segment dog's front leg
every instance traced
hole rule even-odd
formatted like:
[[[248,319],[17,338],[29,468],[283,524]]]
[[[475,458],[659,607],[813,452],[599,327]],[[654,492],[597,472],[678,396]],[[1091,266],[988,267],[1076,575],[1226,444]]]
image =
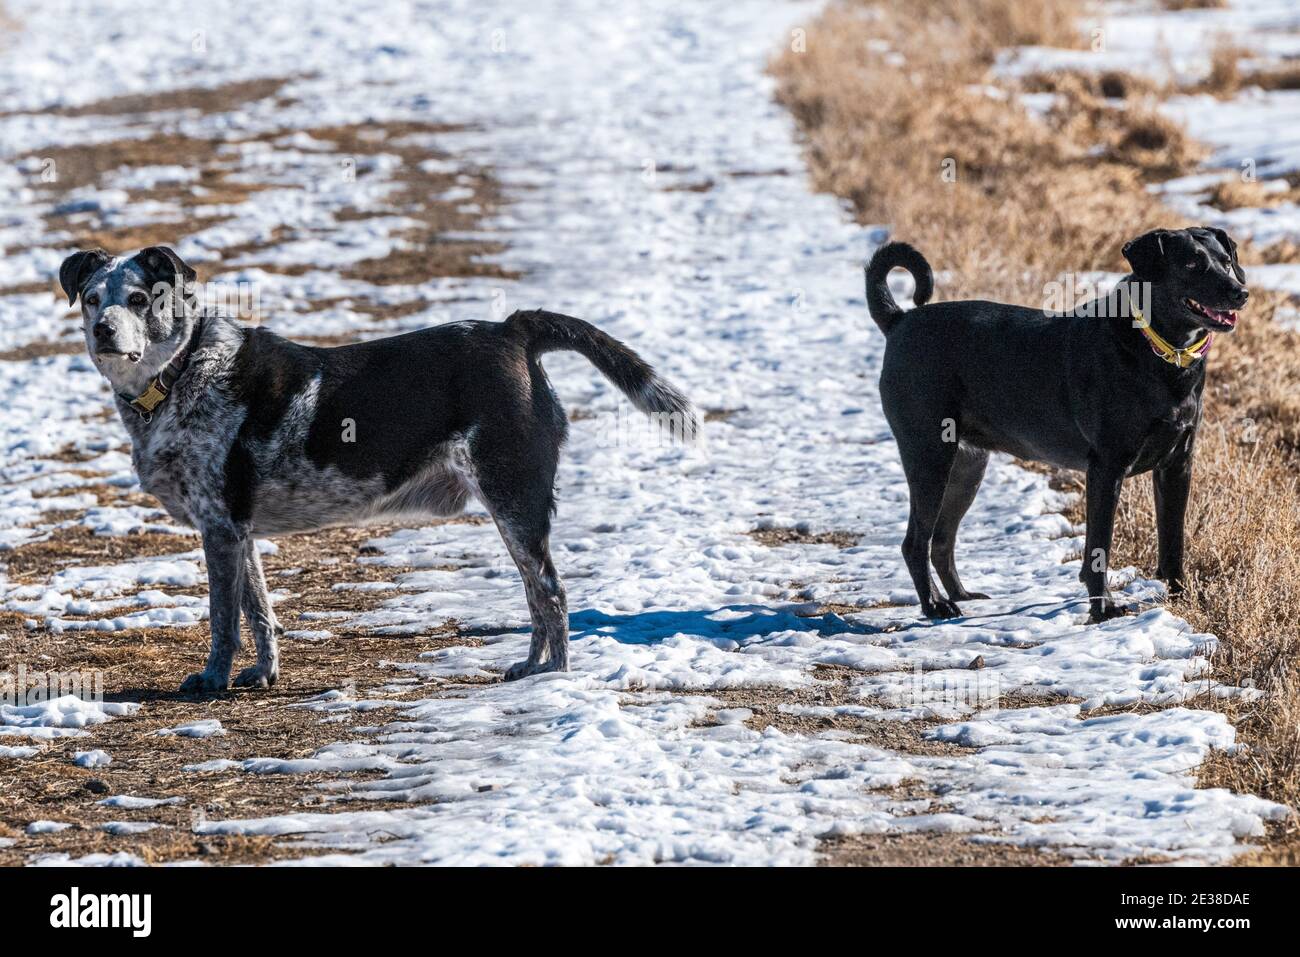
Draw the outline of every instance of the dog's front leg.
[[[209,692],[227,689],[234,657],[240,646],[240,616],[242,587],[244,579],[244,555],[245,539],[230,528],[219,527],[203,530],[203,547],[208,571],[211,644],[207,665],[202,672],[188,676],[181,685],[181,692]]]
[[[1113,601],[1109,593],[1107,577],[1113,536],[1114,520],[1127,465],[1095,461],[1088,466],[1086,481],[1086,542],[1080,579],[1086,585],[1089,596],[1090,618],[1094,623],[1123,615],[1125,611]]]
[[[242,607],[244,615],[253,634],[257,657],[256,664],[242,670],[234,679],[233,686],[240,687],[269,688],[278,679],[278,639],[283,630],[276,619],[265,582],[261,561],[253,537],[244,540]]]
[[[1158,534],[1158,558],[1157,576],[1166,582],[1171,596],[1177,596],[1184,591],[1184,575],[1183,570],[1185,514],[1190,491],[1192,458],[1189,452],[1153,472],[1153,484]]]

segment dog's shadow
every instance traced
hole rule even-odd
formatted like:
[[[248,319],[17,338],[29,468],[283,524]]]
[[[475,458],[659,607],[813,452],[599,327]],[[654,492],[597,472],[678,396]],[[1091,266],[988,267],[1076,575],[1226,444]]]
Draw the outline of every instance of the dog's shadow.
[[[732,605],[709,610],[659,611],[613,614],[591,609],[573,612],[570,616],[570,637],[573,642],[596,636],[612,637],[619,643],[649,645],[681,634],[716,642],[732,641],[740,643],[784,632],[799,632],[825,637],[847,634],[866,635],[884,634],[897,629],[897,624],[880,627],[849,622],[833,614],[806,616],[796,614],[792,609],[759,605]],[[186,701],[195,702],[226,698],[244,694],[256,694],[269,701],[279,697],[292,701],[331,690],[329,686],[288,688],[281,684],[268,692],[236,689],[215,692],[197,693],[151,687],[130,688],[106,694],[104,700],[114,702]],[[460,632],[463,637],[490,636],[512,633],[528,634],[530,628],[523,626],[517,629],[486,627],[465,628]]]
[[[594,636],[611,637],[623,644],[653,644],[678,635],[688,635],[712,641],[734,641],[739,643],[783,632],[802,632],[824,637],[845,634],[872,635],[886,633],[887,628],[848,622],[836,615],[800,616],[791,610],[760,605],[732,605],[710,610],[654,611],[623,614],[611,614],[593,609],[572,612],[570,616],[571,640],[575,642]]]

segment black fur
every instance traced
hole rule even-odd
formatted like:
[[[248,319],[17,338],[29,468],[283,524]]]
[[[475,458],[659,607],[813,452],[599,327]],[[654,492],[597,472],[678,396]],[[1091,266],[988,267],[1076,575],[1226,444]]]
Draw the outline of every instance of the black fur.
[[[919,251],[907,243],[895,242],[883,247],[875,254],[865,270],[866,297],[871,315],[883,332],[887,334],[895,321],[904,312],[894,300],[888,286],[887,277],[892,268],[902,268],[911,273],[915,281],[914,306],[919,307],[928,303],[933,291],[933,273],[928,263]]]
[[[75,302],[86,282],[92,275],[111,259],[108,253],[99,247],[95,249],[76,252],[65,259],[60,268],[59,278],[61,286],[71,305]]]
[[[1193,444],[1200,417],[1206,358],[1181,369],[1159,359],[1135,323],[1133,289],[1150,292],[1144,319],[1175,348],[1189,346],[1227,322],[1226,313],[1243,305],[1247,296],[1234,242],[1219,229],[1150,232],[1123,247],[1134,271],[1114,293],[1063,314],[985,301],[947,302],[924,305],[932,288],[930,267],[913,247],[894,242],[879,249],[867,269],[868,303],[887,340],[880,386],[883,407],[899,446],[911,496],[910,520],[902,550],[927,617],[958,617],[957,600],[986,597],[964,590],[952,561],[958,524],[973,500],[991,450],[1087,473],[1088,526],[1083,571],[1094,621],[1122,613],[1109,596],[1106,581],[1116,505],[1123,477],[1154,470],[1160,552],[1158,574],[1178,590],[1183,578],[1183,520],[1189,491]],[[885,278],[896,265],[916,271],[919,308],[902,313],[889,293]],[[948,595],[938,595],[930,575],[932,559]],[[1218,319],[1195,308],[1188,299],[1224,314]]]

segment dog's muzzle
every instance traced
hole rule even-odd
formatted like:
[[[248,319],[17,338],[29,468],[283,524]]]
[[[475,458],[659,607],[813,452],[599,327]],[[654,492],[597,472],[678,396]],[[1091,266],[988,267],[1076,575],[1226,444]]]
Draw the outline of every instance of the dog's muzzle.
[[[125,358],[134,363],[138,362],[142,356],[140,351],[120,348],[117,342],[117,329],[113,324],[102,319],[95,322],[91,330],[95,346],[95,356],[100,357],[120,357]]]
[[[1185,298],[1184,303],[1191,311],[1207,319],[1212,323],[1221,328],[1230,329],[1235,327],[1238,318],[1236,310],[1220,310],[1210,308],[1190,298]],[[1237,305],[1243,305],[1249,294],[1243,289],[1239,297],[1240,301]]]

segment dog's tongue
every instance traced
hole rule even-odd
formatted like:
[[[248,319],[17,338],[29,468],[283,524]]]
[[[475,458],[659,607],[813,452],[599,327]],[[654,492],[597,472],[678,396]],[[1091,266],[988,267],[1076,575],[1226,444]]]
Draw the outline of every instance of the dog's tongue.
[[[1208,318],[1225,325],[1231,326],[1235,325],[1237,318],[1236,312],[1229,310],[1219,310],[1213,309],[1193,300],[1187,300],[1188,304],[1196,311]]]

